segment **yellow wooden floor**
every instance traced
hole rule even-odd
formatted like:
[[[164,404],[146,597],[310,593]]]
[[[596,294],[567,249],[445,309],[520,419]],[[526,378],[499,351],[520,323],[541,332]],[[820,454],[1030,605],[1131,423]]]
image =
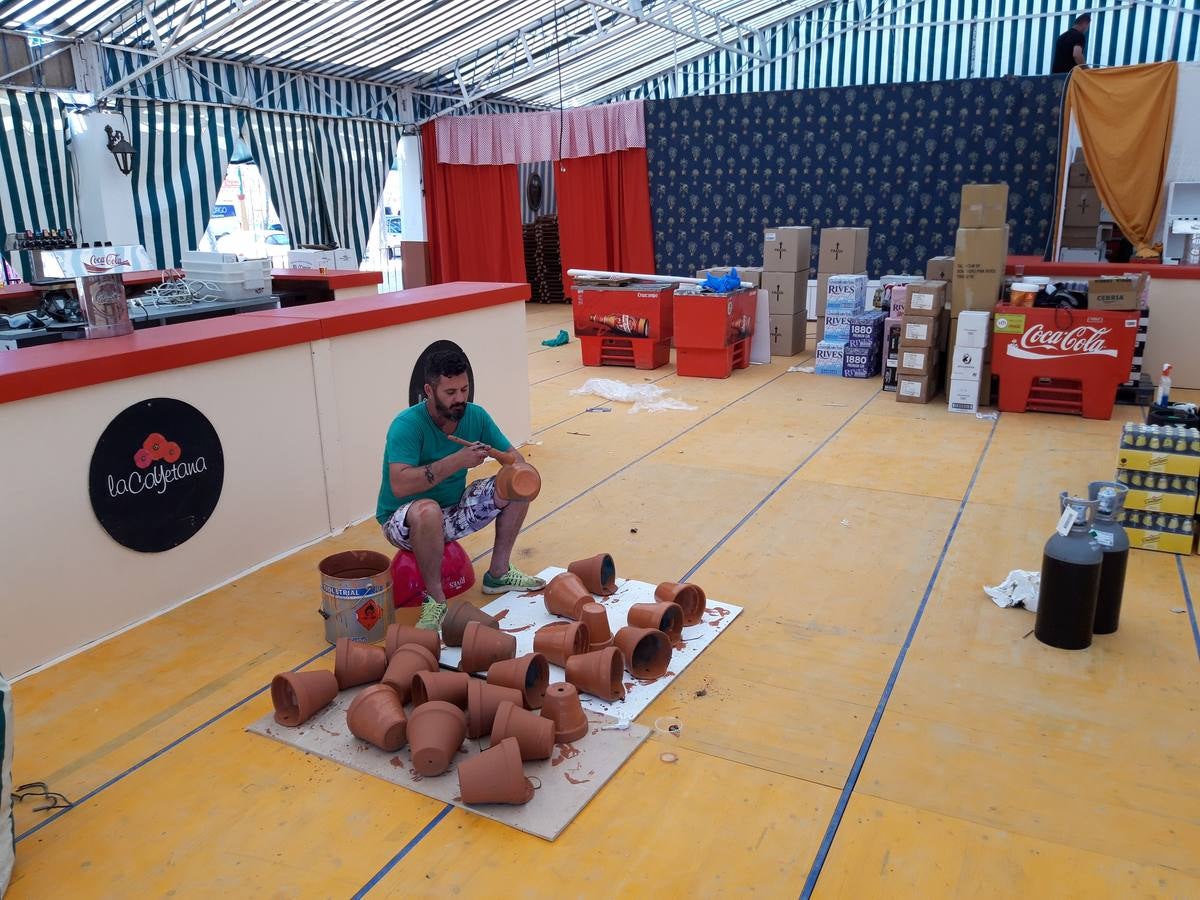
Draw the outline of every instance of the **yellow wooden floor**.
[[[569,321],[566,307],[530,306],[528,340],[536,443],[526,451],[546,481],[515,559],[526,571],[610,551],[623,575],[653,582],[691,575],[710,595],[744,605],[746,613],[641,717],[680,716],[683,733],[647,742],[553,845],[243,731],[271,707],[265,686],[275,672],[303,666],[333,668],[318,616],[317,560],[339,548],[387,548],[372,520],[17,684],[16,783],[43,779],[79,803],[63,815],[17,810],[17,864],[11,897],[418,896],[798,896],[814,878],[816,896],[1200,897],[1200,665],[1182,579],[1200,594],[1200,559],[1133,551],[1121,630],[1082,653],[1055,652],[1030,637],[1031,614],[996,608],[979,589],[1017,567],[1035,568],[1056,516],[1056,491],[1110,476],[1120,424],[1041,415],[1005,415],[997,422],[947,414],[944,405],[900,405],[869,382],[788,373],[780,361],[715,382],[629,370],[580,368],[578,343],[547,350],[539,344]],[[699,408],[693,412],[584,412],[597,401],[568,393],[590,375],[657,382]],[[473,555],[490,547],[490,531],[464,542]],[[674,765],[659,761],[665,747],[681,757]]]

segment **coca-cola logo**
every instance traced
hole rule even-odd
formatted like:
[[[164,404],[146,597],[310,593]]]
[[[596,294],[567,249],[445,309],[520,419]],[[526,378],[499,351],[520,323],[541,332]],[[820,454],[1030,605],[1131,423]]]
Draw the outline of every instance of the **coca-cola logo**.
[[[1086,355],[1118,357],[1118,350],[1108,345],[1106,335],[1111,334],[1112,328],[1083,325],[1064,330],[1051,330],[1039,323],[1035,323],[1021,334],[1019,338],[1009,343],[1006,351],[1008,356],[1025,359],[1052,359]]]
[[[83,266],[89,273],[100,274],[121,266],[131,266],[131,261],[115,251],[101,255],[94,255],[83,260]]]

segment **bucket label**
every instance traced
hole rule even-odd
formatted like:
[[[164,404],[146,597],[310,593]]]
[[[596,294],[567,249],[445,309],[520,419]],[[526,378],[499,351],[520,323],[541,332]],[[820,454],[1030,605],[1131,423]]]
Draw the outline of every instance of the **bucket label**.
[[[383,588],[376,584],[372,584],[356,588],[337,587],[329,584],[325,584],[322,589],[326,595],[337,598],[346,599],[355,599],[377,595],[383,592]]]
[[[356,610],[356,617],[363,628],[369,631],[379,622],[383,615],[383,611],[379,605],[372,599],[365,603]]]

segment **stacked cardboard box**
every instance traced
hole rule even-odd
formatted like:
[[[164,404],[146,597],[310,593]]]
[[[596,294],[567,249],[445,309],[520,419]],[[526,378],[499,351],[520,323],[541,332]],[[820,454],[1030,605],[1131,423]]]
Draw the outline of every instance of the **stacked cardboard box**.
[[[942,334],[945,328],[946,284],[940,281],[927,281],[907,285],[903,299],[903,315],[898,350],[898,369],[897,402],[928,403],[936,394],[940,386],[938,375],[943,343]]]
[[[852,318],[850,323],[849,338],[845,347],[842,373],[843,377],[864,379],[879,376],[881,369],[881,349],[884,323],[886,316],[882,310],[870,309]]]
[[[990,345],[990,325],[991,313],[983,311],[965,311],[958,317],[953,351],[949,355],[947,367],[949,378],[947,392],[949,409],[954,412],[975,413],[982,406],[990,404],[991,384]]]
[[[1200,484],[1200,429],[1172,426],[1151,426],[1128,423],[1124,428],[1118,454],[1116,480],[1130,488],[1124,503],[1123,523],[1133,547],[1185,554],[1191,553],[1196,531],[1195,515]]]
[[[831,227],[821,229],[818,262],[818,280],[815,312],[817,340],[824,340],[824,318],[827,312],[829,293],[829,277],[837,275],[861,275],[866,279],[869,243],[869,229],[864,227]]]
[[[1101,242],[1101,206],[1096,187],[1080,147],[1069,167],[1063,221],[1061,248],[1072,252],[1065,254],[1071,261],[1099,261],[1101,257],[1099,249]]]
[[[851,341],[852,324],[866,312],[867,288],[866,274],[822,276],[825,282],[825,314],[818,324],[824,338],[817,343],[816,370],[817,374],[842,375],[847,344]]]
[[[761,287],[768,292],[770,311],[770,330],[772,337],[772,355],[792,356],[805,351],[807,343],[807,308],[808,280],[811,258],[812,229],[806,226],[781,226],[764,231],[764,259],[761,277]]]

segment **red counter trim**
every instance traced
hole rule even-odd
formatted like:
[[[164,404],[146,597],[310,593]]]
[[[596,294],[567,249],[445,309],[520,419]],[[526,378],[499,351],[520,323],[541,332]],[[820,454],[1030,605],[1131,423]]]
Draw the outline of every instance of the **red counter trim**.
[[[1185,280],[1200,280],[1200,266],[1187,266],[1137,263],[1133,261],[1126,263],[1045,262],[1041,257],[1027,256],[1009,256],[1007,274],[1015,277],[1015,266],[1024,266],[1024,275],[1039,276],[1082,277],[1086,278],[1131,273],[1149,273],[1152,279]]]
[[[122,337],[93,340],[74,340],[11,351],[0,351],[0,403],[4,403],[147,374],[338,336],[454,314],[529,299],[529,285],[459,282],[369,297],[181,323],[142,330]]]

